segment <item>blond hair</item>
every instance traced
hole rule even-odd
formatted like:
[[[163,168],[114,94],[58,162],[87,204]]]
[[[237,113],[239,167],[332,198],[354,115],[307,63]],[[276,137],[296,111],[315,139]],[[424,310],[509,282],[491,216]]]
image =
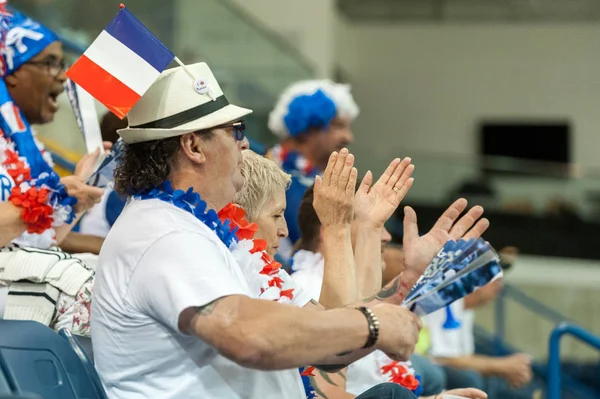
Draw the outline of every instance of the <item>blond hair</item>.
[[[282,189],[287,189],[291,180],[291,175],[286,173],[273,161],[257,154],[250,150],[243,150],[243,161],[242,174],[245,180],[243,188],[236,195],[234,202],[243,208],[246,212],[247,220],[251,222],[256,220],[261,210],[267,202],[273,198],[277,190]]]

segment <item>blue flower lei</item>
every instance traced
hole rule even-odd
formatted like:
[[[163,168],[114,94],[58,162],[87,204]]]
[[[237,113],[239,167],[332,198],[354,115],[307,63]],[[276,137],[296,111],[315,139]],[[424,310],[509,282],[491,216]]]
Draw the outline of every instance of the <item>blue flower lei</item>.
[[[46,173],[44,172],[36,179],[29,182],[31,186],[39,188],[48,188],[50,192],[48,199],[48,205],[52,206],[55,210],[62,208],[66,211],[64,223],[71,224],[74,220],[76,216],[74,208],[78,201],[75,197],[69,196],[67,192],[64,184],[60,183],[60,177],[55,173]]]
[[[215,232],[221,241],[228,247],[239,241],[236,235],[237,227],[232,229],[229,220],[221,222],[217,212],[212,209],[207,209],[207,203],[201,199],[199,194],[193,191],[191,187],[186,191],[180,190],[174,190],[170,182],[166,181],[162,185],[142,194],[133,196],[134,198],[144,200],[153,199],[157,199],[171,204],[194,215],[199,220]]]

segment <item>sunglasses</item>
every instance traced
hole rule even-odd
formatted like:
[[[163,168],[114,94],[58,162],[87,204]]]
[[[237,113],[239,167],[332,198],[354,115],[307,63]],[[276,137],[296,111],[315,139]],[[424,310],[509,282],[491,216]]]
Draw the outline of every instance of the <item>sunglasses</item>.
[[[215,127],[215,129],[222,129],[233,128],[234,136],[234,137],[236,141],[240,141],[244,140],[245,136],[245,132],[246,126],[244,122],[233,122],[235,123],[231,123]]]

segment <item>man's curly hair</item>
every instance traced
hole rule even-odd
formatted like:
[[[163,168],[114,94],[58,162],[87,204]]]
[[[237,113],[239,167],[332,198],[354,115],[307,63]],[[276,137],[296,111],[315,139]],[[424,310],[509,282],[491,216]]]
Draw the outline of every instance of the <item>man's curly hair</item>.
[[[131,144],[126,144],[120,155],[118,165],[115,170],[114,181],[114,188],[117,193],[123,196],[141,194],[159,186],[167,180],[172,171],[180,146],[180,136],[163,139]]]

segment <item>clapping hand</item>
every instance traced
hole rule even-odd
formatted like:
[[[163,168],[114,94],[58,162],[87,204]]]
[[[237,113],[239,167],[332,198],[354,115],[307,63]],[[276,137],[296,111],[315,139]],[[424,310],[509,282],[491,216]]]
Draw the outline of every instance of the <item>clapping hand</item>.
[[[414,166],[409,158],[400,159],[396,158],[391,163],[375,184],[373,184],[373,176],[370,170],[366,173],[355,196],[354,205],[356,218],[359,223],[368,223],[375,227],[381,228],[384,224],[393,214],[412,186],[414,180],[411,176],[414,170]]]
[[[326,168],[322,178],[318,175],[315,180],[313,205],[321,223],[324,227],[329,226],[349,226],[353,220],[354,214],[354,194],[357,177],[357,170],[353,167],[354,163],[354,157],[348,150],[344,148],[339,153],[333,152],[330,157]]]

